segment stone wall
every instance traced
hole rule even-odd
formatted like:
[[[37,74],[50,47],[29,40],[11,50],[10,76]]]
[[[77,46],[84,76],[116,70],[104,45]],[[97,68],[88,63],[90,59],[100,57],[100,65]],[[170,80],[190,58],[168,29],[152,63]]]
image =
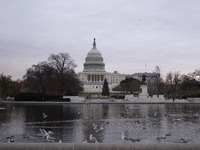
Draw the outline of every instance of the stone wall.
[[[160,144],[133,144],[111,144],[87,143],[83,144],[83,143],[78,144],[72,143],[1,143],[0,146],[0,150],[44,150],[162,150],[172,150],[170,149],[179,150],[196,150],[200,148],[200,144],[193,144],[195,143],[185,144],[186,143],[180,144],[168,143],[164,144],[158,143]]]

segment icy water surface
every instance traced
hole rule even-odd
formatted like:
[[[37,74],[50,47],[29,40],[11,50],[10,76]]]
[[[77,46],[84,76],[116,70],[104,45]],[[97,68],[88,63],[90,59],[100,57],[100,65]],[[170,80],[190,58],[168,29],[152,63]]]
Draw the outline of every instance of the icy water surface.
[[[0,105],[0,143],[4,143],[9,141],[8,137],[14,136],[13,137],[15,143],[20,143],[57,142],[72,143],[95,142],[94,138],[100,143],[130,143],[134,142],[145,143],[161,143],[165,142],[180,143],[200,143],[200,127],[199,125],[200,121],[198,113],[200,113],[200,104],[55,104],[51,105],[47,104],[42,105],[40,104],[25,104],[21,105],[13,104]],[[43,132],[51,131],[48,137]]]

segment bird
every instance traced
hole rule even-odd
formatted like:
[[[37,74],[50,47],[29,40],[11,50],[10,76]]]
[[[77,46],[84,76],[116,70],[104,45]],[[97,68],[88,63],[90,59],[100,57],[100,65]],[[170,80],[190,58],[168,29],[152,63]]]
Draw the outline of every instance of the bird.
[[[62,143],[62,142],[61,138],[58,143]]]
[[[48,117],[47,116],[44,112],[42,115],[42,116],[44,119]]]
[[[123,140],[127,140],[128,141],[129,140],[135,143],[136,142],[140,142],[140,140],[135,138],[130,138],[129,136],[129,132],[128,131],[124,131],[126,132],[122,133],[121,137]]]
[[[127,106],[125,111],[126,111],[127,116],[129,113],[129,107]]]
[[[187,143],[191,141],[189,139],[185,139],[181,138],[181,141],[182,139],[183,143]]]
[[[89,136],[90,141],[94,143],[98,143],[97,139],[91,134],[90,133],[90,138]]]
[[[50,131],[47,132],[45,129],[40,129],[41,134],[42,132],[42,137],[48,141],[52,142],[56,142],[54,140],[56,139],[50,135],[54,133]]]
[[[9,136],[11,137],[7,137],[7,143],[13,143],[14,141],[14,136]]]
[[[129,135],[128,131],[125,131],[123,134],[122,132],[121,139],[126,140],[130,140],[129,136],[127,135]]]
[[[113,97],[109,99],[111,100],[109,101],[114,102],[115,100],[115,98]]]
[[[84,143],[88,143],[87,140],[85,141],[82,142]]]
[[[46,130],[42,129],[40,129],[40,130],[43,135],[42,137],[45,138],[49,137],[51,133],[52,134],[54,133],[50,131],[47,132]]]
[[[168,133],[164,135],[166,136],[164,137],[171,136],[171,133]]]
[[[133,142],[140,142],[140,140],[138,139],[129,139]]]
[[[182,119],[178,118],[176,119],[174,120],[176,121],[180,121]]]
[[[157,137],[155,138],[159,141],[167,138],[166,137],[166,136],[162,137]]]
[[[42,135],[42,137],[45,135],[46,131],[47,130],[41,129],[40,130],[40,131]]]
[[[158,116],[158,112],[155,112],[154,115],[156,118]]]
[[[97,131],[95,132],[98,132],[104,130],[106,124],[109,124],[109,122],[104,122],[100,125],[102,126],[97,125],[93,123],[93,129]]]
[[[106,124],[109,124],[109,122],[106,122],[102,123],[102,124],[100,128],[100,130],[103,130],[104,129]]]
[[[2,107],[0,107],[0,110],[6,110],[6,107],[4,106]]]
[[[99,126],[93,123],[93,129],[96,130],[100,127]]]
[[[193,114],[193,118],[197,118],[199,114],[198,113],[194,113],[196,114]]]
[[[169,114],[165,114],[165,116],[170,117],[170,115]]]

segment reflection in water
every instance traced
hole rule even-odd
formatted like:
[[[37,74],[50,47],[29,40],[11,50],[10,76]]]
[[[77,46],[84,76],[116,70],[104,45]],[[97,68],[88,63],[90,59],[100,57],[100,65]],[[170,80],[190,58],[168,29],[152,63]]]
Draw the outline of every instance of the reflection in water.
[[[7,142],[7,137],[14,136],[16,142],[20,143],[25,142],[49,142],[53,141],[57,142],[61,141],[67,143],[77,142],[78,143],[86,142],[91,143],[97,142],[102,143],[163,143],[167,142],[180,143],[186,143],[190,142],[195,143],[200,143],[200,137],[199,133],[200,129],[198,125],[200,121],[199,116],[200,104],[66,104],[42,105],[36,104],[32,105],[28,104],[20,105],[8,104],[5,105],[6,109],[0,109],[0,142],[2,143]],[[40,132],[44,131],[47,133],[51,133],[49,136],[52,140]],[[4,107],[1,104],[0,107]]]

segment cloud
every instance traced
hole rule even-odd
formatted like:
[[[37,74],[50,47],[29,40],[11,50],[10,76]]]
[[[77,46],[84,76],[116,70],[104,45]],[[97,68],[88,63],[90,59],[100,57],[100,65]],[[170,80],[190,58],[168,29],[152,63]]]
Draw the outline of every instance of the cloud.
[[[191,72],[195,70],[200,62],[198,57],[200,54],[199,49],[200,45],[199,41],[200,37],[199,33],[200,17],[199,1],[191,0],[193,1],[183,0],[179,1],[167,0],[139,0],[111,0],[105,1],[89,0],[85,1],[81,0],[74,1],[70,0],[61,0],[57,1],[53,0],[38,0],[34,1],[28,0],[22,0],[16,1],[8,0],[1,2],[0,9],[0,51],[1,53],[0,66],[3,73],[11,75],[15,78],[21,78],[27,68],[34,64],[46,60],[51,53],[68,52],[78,65],[77,71],[82,71],[86,55],[92,47],[93,38],[96,37],[97,47],[102,54],[106,65],[106,71],[111,72],[117,70],[122,73],[128,73],[143,72],[145,63],[147,65],[148,71],[152,71],[156,65],[159,65],[165,74],[169,71],[180,71],[184,73]]]

